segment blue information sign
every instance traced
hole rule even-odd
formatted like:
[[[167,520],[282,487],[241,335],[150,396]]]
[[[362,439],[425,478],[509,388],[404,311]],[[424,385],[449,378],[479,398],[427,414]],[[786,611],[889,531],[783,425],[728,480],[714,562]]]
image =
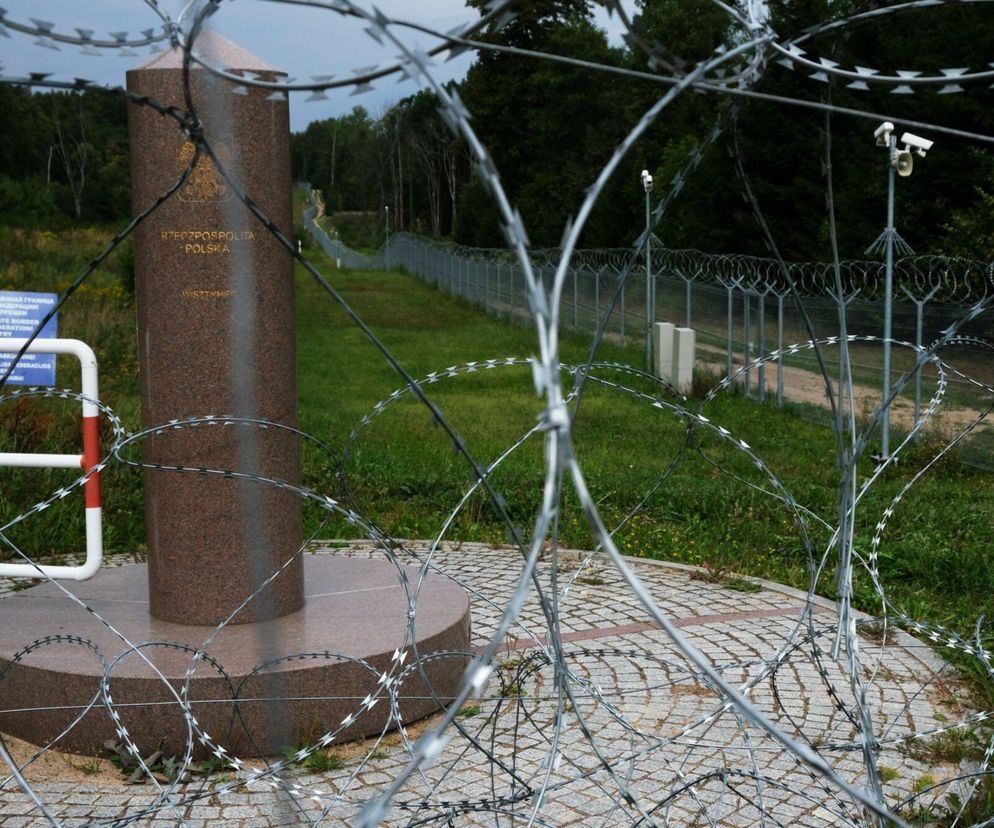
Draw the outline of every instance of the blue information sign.
[[[56,303],[58,295],[51,293],[0,291],[0,339],[7,338],[27,339],[31,336],[40,322]],[[11,373],[8,382],[15,385],[49,386],[55,385],[56,358],[54,354],[24,354]],[[57,338],[57,314],[47,322],[38,338]],[[14,353],[0,353],[0,377],[5,372],[12,362]]]

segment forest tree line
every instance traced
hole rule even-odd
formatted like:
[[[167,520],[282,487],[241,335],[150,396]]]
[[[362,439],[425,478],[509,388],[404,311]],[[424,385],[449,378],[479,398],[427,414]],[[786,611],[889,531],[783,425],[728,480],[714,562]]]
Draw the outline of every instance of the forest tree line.
[[[654,200],[661,197],[696,145],[722,116],[727,129],[706,151],[656,233],[667,246],[768,256],[768,246],[752,210],[742,199],[743,184],[730,150],[734,146],[777,248],[790,259],[830,259],[831,251],[824,170],[827,130],[831,135],[834,204],[841,256],[857,259],[884,228],[886,212],[886,152],[873,144],[876,121],[756,100],[688,92],[667,109],[621,163],[592,214],[581,239],[584,247],[630,245],[644,227],[644,197],[639,174],[646,167],[655,177]],[[554,246],[604,164],[642,114],[669,88],[665,85],[546,61],[483,51],[455,89],[472,116],[472,127],[491,153],[511,201],[521,212],[533,246]],[[390,227],[447,237],[470,246],[504,246],[497,210],[472,168],[466,146],[444,126],[431,93],[423,92],[374,117],[361,107],[344,117],[315,122],[293,139],[294,176],[322,189],[330,211],[390,211]],[[994,259],[994,152],[975,142],[934,134],[935,147],[896,188],[898,231],[916,250]],[[885,72],[911,68],[934,74],[945,67],[985,68],[994,36],[994,15],[976,6],[957,4],[889,16],[808,42],[807,50],[846,65],[871,65]],[[961,94],[939,95],[934,86],[911,95],[854,91],[839,83],[826,84],[770,63],[756,91],[893,115],[901,132],[901,117],[994,136],[994,94],[980,81]],[[648,72],[646,53],[634,47],[614,48],[591,20],[592,0],[531,0],[518,6],[518,18],[488,39],[497,44],[567,56],[620,68]],[[637,30],[646,42],[672,44],[673,63],[687,68],[736,42],[741,34],[711,0],[638,0]],[[773,1],[771,25],[783,36],[796,36],[814,23],[875,7],[860,0],[815,0],[801,3]]]
[[[130,216],[130,173],[126,103],[119,94],[103,90],[88,90],[82,93],[57,92],[33,94],[22,87],[0,83],[0,224],[35,227],[62,227],[66,225],[117,222]]]
[[[873,144],[875,121],[735,96],[686,93],[669,106],[621,162],[587,223],[580,243],[589,246],[628,246],[644,228],[644,195],[638,174],[645,167],[655,176],[654,200],[661,198],[698,143],[720,118],[726,129],[706,150],[656,232],[666,246],[767,255],[765,236],[741,192],[748,185],[779,251],[789,259],[829,259],[831,252],[825,196],[826,134],[831,134],[832,180],[840,255],[858,258],[884,227],[886,197],[886,153]],[[584,195],[627,132],[669,87],[658,82],[484,50],[455,89],[471,114],[473,128],[491,153],[511,201],[522,213],[532,246],[556,246]],[[346,116],[314,122],[292,138],[293,176],[322,189],[328,212],[361,213],[382,218],[389,207],[391,229],[410,230],[475,246],[505,245],[493,200],[475,175],[465,143],[442,122],[434,95],[424,91],[374,115],[359,106]],[[109,91],[39,94],[0,83],[0,224],[42,226],[118,222],[128,217],[130,207],[126,101]],[[994,260],[994,152],[979,143],[934,133],[935,146],[897,186],[897,227],[917,252],[942,252]],[[986,67],[994,34],[994,17],[980,4],[951,4],[894,15],[812,39],[806,49],[846,65],[871,65],[885,72],[908,68],[934,73],[946,67]],[[890,114],[900,126],[902,117],[994,136],[994,94],[981,83],[961,94],[939,95],[931,88],[912,95],[852,91],[842,83],[826,84],[770,63],[756,89],[762,93]],[[518,5],[518,18],[486,39],[498,45],[568,56],[620,69],[648,72],[647,57],[636,45],[612,46],[591,20],[592,0],[532,0]],[[644,42],[670,44],[672,65],[687,68],[738,41],[743,35],[711,0],[638,0],[637,30]],[[801,3],[773,1],[771,23],[782,37],[795,35],[817,22],[871,8],[872,0],[813,0]]]

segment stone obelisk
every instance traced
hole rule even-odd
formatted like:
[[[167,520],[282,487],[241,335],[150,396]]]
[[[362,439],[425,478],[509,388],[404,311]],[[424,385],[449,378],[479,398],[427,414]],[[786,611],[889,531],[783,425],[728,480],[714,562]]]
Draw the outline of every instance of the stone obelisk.
[[[0,730],[42,745],[58,737],[60,749],[95,751],[126,732],[143,756],[158,748],[205,758],[217,743],[236,755],[275,754],[333,731],[340,740],[383,733],[384,728],[427,716],[454,697],[471,656],[469,595],[446,577],[361,556],[296,556],[301,540],[301,501],[278,483],[298,481],[299,446],[284,426],[297,425],[292,256],[234,192],[240,190],[287,236],[291,229],[288,105],[282,95],[221,79],[202,68],[190,69],[188,100],[180,51],[162,54],[127,75],[130,91],[185,113],[186,135],[174,118],[140,102],[130,107],[133,207],[140,214],[174,188],[135,231],[138,332],[145,441],[148,563],[108,568],[72,588],[80,602],[68,601],[58,585],[45,583],[0,600]],[[222,38],[205,31],[194,46],[209,64],[258,79],[276,78],[276,70]],[[405,656],[414,652],[425,661],[388,689],[381,676],[399,670]],[[93,699],[105,697],[114,703],[113,717]],[[410,605],[407,585],[418,583],[416,604]],[[210,638],[207,658],[193,659]],[[196,158],[196,165],[179,185],[177,180]],[[209,145],[217,161],[201,153]],[[188,687],[181,704],[176,690]]]
[[[301,536],[301,502],[297,496],[263,481],[298,482],[300,450],[291,432],[249,424],[182,424],[191,418],[232,417],[297,426],[292,256],[236,194],[239,189],[289,238],[291,223],[288,101],[285,96],[220,78],[193,62],[185,88],[182,51],[173,48],[126,74],[129,91],[198,116],[186,135],[174,119],[146,106],[129,107],[133,211],[140,214],[171,188],[196,157],[196,164],[183,182],[135,231],[136,292],[143,426],[160,427],[143,442],[143,461],[156,467],[145,472],[150,610],[153,616],[174,623],[213,625],[226,620],[249,596],[256,595],[232,620],[235,624],[286,616],[303,605],[302,565],[296,559],[256,596],[257,589],[298,552]],[[252,78],[275,80],[281,72],[220,36],[205,30],[195,41],[195,52],[210,65]]]

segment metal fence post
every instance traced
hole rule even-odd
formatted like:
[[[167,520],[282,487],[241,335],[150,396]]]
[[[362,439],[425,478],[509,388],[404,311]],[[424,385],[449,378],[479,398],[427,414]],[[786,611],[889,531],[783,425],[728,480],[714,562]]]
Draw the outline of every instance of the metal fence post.
[[[726,377],[730,380],[733,373],[733,324],[734,308],[733,287],[730,285],[726,287],[727,295],[726,311],[727,317],[727,336]]]
[[[681,278],[684,280],[686,288],[686,295],[685,299],[686,305],[686,320],[685,327],[692,328],[691,320],[692,318],[691,309],[692,296],[691,289],[691,280],[687,279],[681,275]]]
[[[778,333],[777,348],[778,352],[777,363],[777,404],[782,407],[783,403],[784,377],[783,375],[784,321],[784,297],[781,293],[777,295],[778,307]]]
[[[744,394],[746,398],[750,397],[751,388],[750,387],[752,357],[751,326],[751,294],[747,291],[743,291],[744,304],[743,309],[744,315],[743,319],[744,331]]]
[[[938,286],[934,287],[930,293],[922,299],[918,299],[902,284],[902,290],[916,306],[916,345],[918,349],[915,354],[916,362],[920,359],[923,342],[923,327],[924,307],[935,295],[940,290]],[[922,391],[922,365],[918,364],[915,371],[914,406],[914,428],[918,427],[920,423],[920,415]]]
[[[572,270],[573,296],[573,324],[574,330],[578,330],[579,326],[578,321],[578,268],[574,267]]]
[[[765,390],[765,306],[766,293],[761,293],[758,298],[758,339],[759,343],[758,354],[759,361],[757,367],[757,378],[760,402],[765,402],[766,395]]]
[[[510,268],[510,302],[509,319],[513,321],[514,317],[515,309],[514,280],[516,265],[512,264]]]
[[[600,322],[600,271],[595,271],[595,330]]]
[[[623,346],[625,343],[625,293],[626,281],[619,273],[619,278],[621,278],[621,296],[620,333]],[[651,337],[649,341],[650,349],[650,355],[649,370],[651,373]]]
[[[495,308],[496,314],[499,318],[502,304],[501,273],[501,265],[498,260],[496,267],[496,304]]]

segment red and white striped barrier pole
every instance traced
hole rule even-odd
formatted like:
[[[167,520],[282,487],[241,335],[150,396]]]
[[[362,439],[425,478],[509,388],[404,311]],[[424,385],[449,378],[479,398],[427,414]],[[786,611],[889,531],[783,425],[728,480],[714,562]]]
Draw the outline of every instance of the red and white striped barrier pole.
[[[99,410],[95,404],[99,397],[97,363],[94,353],[90,347],[79,340],[67,339],[35,339],[27,348],[27,353],[50,353],[74,355],[80,360],[81,372],[83,454],[0,453],[0,466],[40,468],[81,468],[84,474],[96,468],[100,459],[99,432]],[[102,514],[99,473],[94,471],[85,481],[86,560],[81,566],[52,566],[17,563],[0,563],[0,577],[14,577],[86,580],[99,570],[103,555]],[[28,340],[0,338],[0,353],[17,354]]]

